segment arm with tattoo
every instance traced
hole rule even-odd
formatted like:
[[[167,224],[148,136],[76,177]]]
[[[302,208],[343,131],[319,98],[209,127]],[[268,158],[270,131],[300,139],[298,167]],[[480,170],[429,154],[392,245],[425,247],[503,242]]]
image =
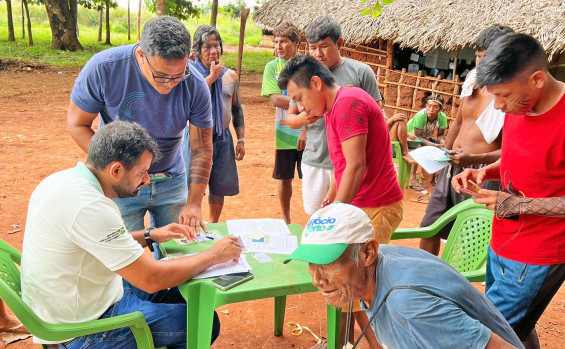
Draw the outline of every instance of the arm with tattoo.
[[[244,116],[241,101],[239,89],[239,80],[235,80],[234,85],[234,94],[232,100],[232,120],[238,141],[236,146],[236,160],[241,161],[245,154],[245,145],[244,141],[239,141],[245,138]]]
[[[200,227],[206,228],[201,216],[201,209],[202,201],[209,179],[212,163],[213,148],[212,137],[212,128],[199,128],[190,123],[189,138],[191,151],[190,174],[190,181],[187,205],[179,218],[179,223],[191,226],[198,232]]]
[[[565,217],[565,197],[535,198],[530,198],[514,195],[504,192],[498,192],[496,198],[495,212],[498,217],[505,218],[526,214],[533,215],[560,217]]]

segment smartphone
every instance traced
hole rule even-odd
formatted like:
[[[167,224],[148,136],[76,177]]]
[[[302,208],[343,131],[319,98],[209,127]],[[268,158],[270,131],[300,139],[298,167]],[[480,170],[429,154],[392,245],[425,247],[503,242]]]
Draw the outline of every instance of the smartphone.
[[[243,273],[236,273],[232,274],[224,275],[212,280],[211,283],[215,286],[223,290],[227,290],[246,281],[253,279],[254,275],[248,271]]]
[[[484,198],[484,197],[476,192],[466,188],[462,187],[458,190],[461,192],[478,198]]]
[[[150,182],[155,183],[165,181],[172,179],[171,175],[164,173],[162,174],[160,174],[157,176],[150,177]]]
[[[441,147],[443,148],[440,148],[443,152],[449,155],[453,155],[454,153],[454,152],[448,149]]]

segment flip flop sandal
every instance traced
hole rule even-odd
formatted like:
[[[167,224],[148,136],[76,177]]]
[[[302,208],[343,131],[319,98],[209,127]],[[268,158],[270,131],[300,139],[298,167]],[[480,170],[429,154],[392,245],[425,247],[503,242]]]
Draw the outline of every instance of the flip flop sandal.
[[[18,324],[8,329],[2,330],[0,330],[0,332],[6,332],[19,333],[26,334],[30,332],[24,327],[25,326],[21,323]]]
[[[411,199],[412,202],[422,203],[423,204],[427,204],[429,201],[429,197],[425,195],[422,195],[415,199]]]
[[[421,194],[426,194],[429,192],[420,185],[418,184],[416,185],[409,185],[409,188]]]

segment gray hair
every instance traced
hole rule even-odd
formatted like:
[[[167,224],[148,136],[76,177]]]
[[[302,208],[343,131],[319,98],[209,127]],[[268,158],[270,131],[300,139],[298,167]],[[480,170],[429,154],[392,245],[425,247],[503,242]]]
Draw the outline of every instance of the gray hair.
[[[221,54],[223,54],[223,45],[221,37],[217,29],[209,25],[202,25],[197,28],[194,34],[192,50],[196,61],[201,61],[200,54],[202,48],[204,44],[206,44],[209,35],[214,35],[219,43],[221,50]]]
[[[337,43],[338,39],[341,38],[341,28],[339,24],[336,20],[329,16],[322,16],[324,17],[319,17],[309,24],[305,32],[306,41],[311,44],[316,43],[328,37],[330,37],[334,43]]]
[[[156,55],[168,61],[187,58],[190,51],[190,34],[184,25],[176,18],[169,16],[157,16],[148,21],[144,27],[139,44],[142,51],[146,54],[148,58],[152,57]]]
[[[364,243],[354,243],[356,244],[352,244],[347,247],[347,251],[348,251],[351,258],[355,263],[357,266],[359,263],[359,255]]]
[[[91,165],[97,170],[104,170],[110,163],[115,161],[119,162],[128,170],[137,164],[144,151],[149,151],[153,156],[153,162],[158,161],[161,157],[161,153],[157,144],[143,127],[136,123],[116,120],[100,128],[91,139],[88,152],[86,163]]]

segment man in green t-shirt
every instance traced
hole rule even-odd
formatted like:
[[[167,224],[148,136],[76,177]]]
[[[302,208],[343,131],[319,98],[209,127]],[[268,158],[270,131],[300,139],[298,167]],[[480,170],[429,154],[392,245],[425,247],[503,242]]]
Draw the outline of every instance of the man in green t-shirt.
[[[429,146],[438,146],[443,147],[445,143],[444,133],[447,128],[447,117],[445,113],[441,111],[444,103],[444,98],[438,94],[431,94],[426,100],[426,107],[416,114],[407,124],[408,133],[413,134],[422,141],[422,145]],[[416,173],[418,166],[412,166],[409,187],[414,190],[423,194],[427,194],[427,192],[417,181]],[[435,185],[435,175],[432,175],[432,184]]]
[[[297,27],[287,22],[276,27],[273,32],[274,36],[276,58],[269,62],[264,69],[261,96],[269,98],[276,111],[275,138],[275,163],[272,177],[279,180],[279,198],[284,219],[287,224],[291,224],[290,213],[290,202],[292,195],[292,181],[296,167],[300,179],[302,178],[301,167],[302,152],[306,141],[298,142],[298,137],[302,129],[295,130],[289,127],[286,120],[290,99],[286,90],[281,90],[278,86],[278,77],[287,62],[298,53],[300,35]]]

